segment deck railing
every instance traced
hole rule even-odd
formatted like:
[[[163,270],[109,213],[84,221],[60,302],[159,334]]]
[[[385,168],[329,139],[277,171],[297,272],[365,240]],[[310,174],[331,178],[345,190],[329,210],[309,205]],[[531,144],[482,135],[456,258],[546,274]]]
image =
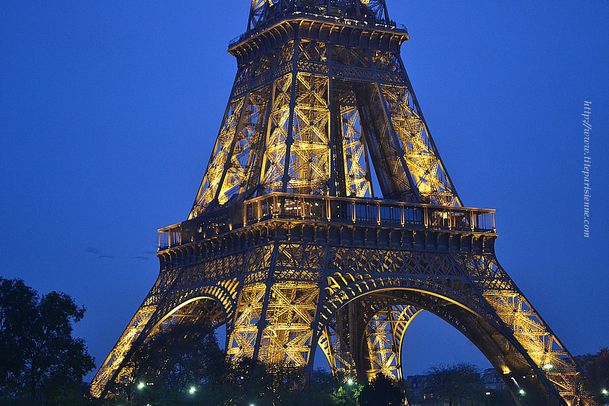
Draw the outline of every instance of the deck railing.
[[[494,233],[496,231],[494,214],[495,210],[487,209],[456,207],[448,207],[364,198],[345,198],[328,196],[300,195],[281,193],[273,193],[245,201],[231,216],[213,217],[199,225],[196,231],[188,227],[182,227],[184,223],[164,228],[159,230],[159,249],[166,249],[192,240],[196,232],[204,237],[211,232],[218,233],[223,230],[227,231],[262,222],[277,219],[340,223],[359,225],[372,225],[395,228],[448,230],[458,232]]]
[[[338,197],[274,193],[249,200],[244,203],[244,225],[248,225],[273,218],[312,220],[374,225],[396,227],[394,226],[430,228],[461,231],[495,232],[494,210],[486,209],[451,207],[446,207],[360,198],[342,198]]]
[[[288,9],[266,19],[255,27],[234,38],[229,41],[229,49],[237,44],[253,36],[257,33],[281,21],[291,18],[297,17],[323,21],[326,20],[333,20],[338,23],[369,28],[392,29],[396,29],[404,33],[408,33],[407,27],[402,24],[398,24],[392,20],[385,21],[370,19],[370,20],[354,18],[347,15],[336,12],[325,12],[319,10],[317,6],[307,8],[302,6],[292,9]]]

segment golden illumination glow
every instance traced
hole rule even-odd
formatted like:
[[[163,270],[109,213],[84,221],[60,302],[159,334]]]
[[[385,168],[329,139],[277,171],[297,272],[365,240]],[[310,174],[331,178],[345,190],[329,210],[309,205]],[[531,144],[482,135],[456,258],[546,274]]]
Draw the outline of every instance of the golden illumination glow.
[[[204,321],[215,327],[226,323],[228,359],[235,361],[247,357],[275,365],[309,368],[316,344],[322,350],[334,374],[371,378],[380,373],[401,381],[402,377],[401,353],[406,329],[423,308],[438,312],[464,330],[471,319],[496,329],[492,332],[472,329],[471,334],[489,334],[474,341],[509,342],[514,354],[493,353],[503,375],[522,370],[523,359],[536,377],[547,377],[569,406],[589,404],[573,359],[498,263],[493,249],[496,236],[493,210],[464,208],[440,158],[401,61],[398,48],[408,37],[404,30],[355,20],[346,23],[338,18],[306,18],[295,13],[284,19],[271,0],[251,0],[250,31],[229,49],[238,58],[238,72],[207,167],[187,221],[159,230],[160,277],[94,378],[90,389],[94,397],[104,396],[114,384],[136,379],[130,361],[136,359],[139,346],[178,323]],[[386,12],[384,0],[360,0],[365,17]],[[375,198],[373,188],[378,182],[383,199]],[[257,26],[268,17],[277,18],[268,26]]]

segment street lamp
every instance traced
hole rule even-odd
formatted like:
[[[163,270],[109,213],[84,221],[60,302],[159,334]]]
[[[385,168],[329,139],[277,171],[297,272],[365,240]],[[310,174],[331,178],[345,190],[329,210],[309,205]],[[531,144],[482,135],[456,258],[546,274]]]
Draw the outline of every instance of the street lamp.
[[[195,386],[191,386],[188,390],[188,392],[190,395],[194,395],[196,393],[197,389]]]
[[[352,378],[348,378],[347,381],[347,385],[349,386],[353,386],[354,384],[354,380]]]
[[[146,385],[145,383],[140,381],[137,385],[137,389],[141,391],[142,390],[144,389]]]
[[[607,397],[608,395],[609,397],[609,390],[607,388],[603,388],[601,391],[602,395]]]
[[[518,393],[522,396],[524,396],[526,394],[525,390],[521,388],[522,389],[519,389]]]

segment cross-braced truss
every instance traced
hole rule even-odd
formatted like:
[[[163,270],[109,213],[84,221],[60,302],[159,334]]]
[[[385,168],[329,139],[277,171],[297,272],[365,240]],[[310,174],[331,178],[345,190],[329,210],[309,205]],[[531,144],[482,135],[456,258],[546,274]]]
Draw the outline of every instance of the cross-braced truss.
[[[444,169],[441,161],[429,136],[424,122],[417,112],[412,93],[405,87],[390,86],[384,85],[382,89],[383,96],[389,106],[390,115],[393,126],[398,136],[409,170],[413,177],[420,195],[426,201],[430,203],[444,206],[461,205]]]
[[[316,311],[319,291],[316,284],[297,282],[283,282],[272,285],[266,313],[266,326],[262,332],[260,344],[261,350],[258,358],[270,364],[298,367],[306,367],[309,362],[309,355],[312,345],[312,332],[311,327]]]
[[[256,342],[258,330],[258,324],[261,319],[262,314],[263,302],[266,289],[266,285],[262,283],[258,283],[253,285],[244,287],[241,292],[239,298],[234,326],[230,336],[230,346],[227,352],[228,356],[234,359],[247,358],[253,358]]]
[[[320,334],[318,345],[324,354],[333,374],[353,375],[355,370],[355,363],[343,339],[336,332],[333,326],[327,325],[329,326],[324,326]]]
[[[274,86],[274,91],[272,105],[272,109],[270,115],[270,123],[265,152],[265,159],[261,176],[261,184],[265,192],[278,191],[282,191],[283,187],[284,172],[284,168],[286,157],[286,142],[288,138],[290,115],[290,111],[291,89],[293,85],[292,75],[289,74],[277,80]]]
[[[298,72],[297,77],[295,106],[294,108],[290,152],[288,157],[287,176],[287,184],[283,190],[291,193],[310,194],[325,194],[328,188],[328,183],[330,176],[330,158],[329,127],[330,113],[328,104],[329,78]]]
[[[244,101],[243,97],[230,102],[227,109],[222,127],[218,136],[208,168],[201,185],[195,201],[195,206],[197,210],[192,212],[195,216],[201,211],[205,209],[216,197],[224,171],[226,163],[232,159],[230,156],[231,148],[235,135]]]
[[[399,381],[403,380],[402,371],[402,346],[406,331],[410,323],[419,312],[419,310],[413,306],[407,305],[399,305],[395,306],[390,306],[375,313],[367,324],[365,333],[369,356],[370,368],[367,372],[368,378],[373,379],[378,373]]]
[[[483,296],[500,318],[513,332],[515,338],[525,349],[535,364],[546,373],[548,377],[559,390],[563,397],[573,401],[574,394],[583,393],[582,381],[574,360],[558,339],[501,267],[494,258],[470,257],[464,261],[469,269],[481,277],[482,281],[486,280]]]
[[[259,146],[262,140],[265,119],[264,115],[269,99],[269,89],[265,88],[249,94],[239,122],[236,134],[231,146],[230,161],[226,161],[226,169],[221,182],[221,188],[218,197],[218,203],[223,206],[234,196],[246,192],[251,186],[251,179],[259,165]]]
[[[360,117],[356,107],[350,107],[343,110],[341,117],[343,140],[342,139],[343,150],[346,194],[349,196],[360,197],[373,197],[369,164],[367,153],[364,143]]]

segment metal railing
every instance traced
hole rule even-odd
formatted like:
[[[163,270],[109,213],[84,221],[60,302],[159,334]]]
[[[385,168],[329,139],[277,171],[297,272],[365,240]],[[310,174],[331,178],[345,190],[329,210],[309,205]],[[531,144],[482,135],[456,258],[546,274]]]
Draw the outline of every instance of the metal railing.
[[[255,27],[236,37],[229,41],[229,49],[241,42],[261,31],[276,24],[278,22],[292,18],[307,18],[315,20],[330,20],[345,25],[358,26],[366,28],[373,28],[377,27],[381,29],[395,30],[396,29],[404,33],[408,33],[407,27],[402,24],[398,24],[392,20],[383,21],[381,20],[370,20],[354,18],[346,15],[326,12],[321,13],[317,7],[309,8],[300,7],[285,10],[274,15],[266,19]]]
[[[394,227],[399,226],[461,231],[495,232],[494,210],[488,209],[453,207],[446,207],[362,198],[342,198],[338,197],[274,193],[249,200],[244,203],[244,225],[248,225],[258,222],[275,218],[284,219],[295,219],[325,221],[384,226]]]
[[[282,193],[274,193],[248,200],[236,207],[229,215],[211,216],[207,219],[199,219],[196,225],[186,226],[187,222],[159,229],[159,249],[161,250],[181,245],[188,242],[262,222],[278,219],[318,222],[327,222],[360,225],[370,225],[395,228],[424,229],[462,232],[496,233],[494,210],[487,209],[456,207],[448,207],[364,198],[347,198],[327,196],[301,195]]]
[[[158,249],[160,250],[170,248],[176,246],[182,245],[182,240],[181,224],[174,225],[158,229]]]

